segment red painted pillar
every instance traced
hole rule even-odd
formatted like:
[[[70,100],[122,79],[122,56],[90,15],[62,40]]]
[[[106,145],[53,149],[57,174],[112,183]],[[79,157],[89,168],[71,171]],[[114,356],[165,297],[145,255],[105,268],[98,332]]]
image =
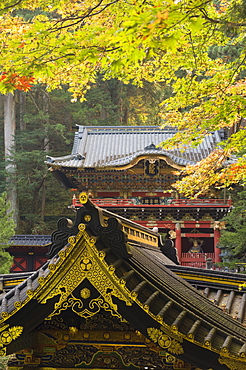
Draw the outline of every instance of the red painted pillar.
[[[180,263],[181,264],[182,251],[181,234],[181,227],[180,223],[176,223],[175,228],[176,235],[175,246],[177,250],[178,260]]]
[[[214,247],[215,259],[215,263],[217,262],[221,262],[221,260],[220,256],[219,256],[221,252],[220,248],[215,247],[218,245],[220,237],[220,232],[219,228],[215,226],[214,229]]]

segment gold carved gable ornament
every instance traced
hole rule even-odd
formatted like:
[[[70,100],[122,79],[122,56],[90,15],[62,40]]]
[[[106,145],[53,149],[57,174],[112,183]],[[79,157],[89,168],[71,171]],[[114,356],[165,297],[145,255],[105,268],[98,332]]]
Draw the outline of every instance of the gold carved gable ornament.
[[[112,297],[114,296],[125,302],[127,305],[131,305],[132,301],[128,293],[125,288],[125,282],[118,279],[114,274],[114,267],[107,264],[104,259],[105,255],[104,251],[98,251],[95,245],[96,238],[92,237],[86,232],[84,224],[79,224],[79,233],[75,236],[68,238],[69,244],[66,250],[59,251],[59,259],[58,263],[50,265],[50,273],[47,277],[50,283],[46,284],[43,280],[43,286],[35,298],[42,304],[46,304],[47,300],[59,295],[60,297],[59,301],[54,305],[54,309],[47,318],[48,320],[55,316],[60,314],[64,310],[71,308],[73,312],[82,317],[87,318],[94,315],[99,312],[101,308],[111,312],[114,315],[121,317],[117,310],[117,305],[113,303]],[[92,309],[84,308],[84,301],[90,298],[91,293],[89,288],[83,288],[80,292],[80,298],[74,296],[73,292],[86,278],[98,292],[100,296],[92,299],[89,306],[94,308]],[[56,274],[54,273],[62,266],[62,271]]]

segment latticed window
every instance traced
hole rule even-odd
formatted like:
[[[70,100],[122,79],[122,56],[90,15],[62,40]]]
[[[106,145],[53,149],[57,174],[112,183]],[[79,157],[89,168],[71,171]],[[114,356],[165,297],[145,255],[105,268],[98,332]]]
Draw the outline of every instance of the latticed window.
[[[91,173],[79,175],[78,179],[81,184],[81,188],[91,188],[96,190],[103,189],[141,189],[158,190],[169,189],[172,183],[178,180],[178,176],[167,174],[169,175],[161,175],[157,178],[151,178],[142,176],[138,176],[134,174],[120,173],[114,171],[111,173]]]

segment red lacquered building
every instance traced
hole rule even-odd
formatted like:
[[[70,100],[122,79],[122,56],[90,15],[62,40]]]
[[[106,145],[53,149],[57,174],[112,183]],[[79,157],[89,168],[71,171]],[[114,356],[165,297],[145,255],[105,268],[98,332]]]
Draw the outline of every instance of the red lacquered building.
[[[180,171],[188,165],[196,163],[208,156],[224,138],[224,131],[217,131],[208,135],[198,147],[189,147],[184,150],[174,148],[170,150],[163,149],[160,144],[174,135],[176,130],[170,127],[162,128],[151,126],[108,126],[102,127],[78,126],[78,130],[75,134],[73,149],[71,154],[63,157],[48,157],[46,163],[60,183],[68,189],[76,189],[71,207],[79,207],[78,194],[82,191],[89,193],[92,201],[99,206],[152,229],[156,227],[164,236],[171,230],[176,231],[175,245],[181,266],[206,267],[207,260],[213,263],[220,262],[220,249],[217,248],[220,236],[220,231],[223,227],[222,219],[231,208],[231,201],[220,194],[212,191],[206,199],[182,199],[172,187],[173,183],[180,178]]]

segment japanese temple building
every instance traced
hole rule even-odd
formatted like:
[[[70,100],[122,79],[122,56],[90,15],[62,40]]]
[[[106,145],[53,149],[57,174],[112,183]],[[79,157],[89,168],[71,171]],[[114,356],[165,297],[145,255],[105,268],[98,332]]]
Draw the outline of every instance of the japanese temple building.
[[[8,361],[8,370],[72,370],[76,369],[101,370],[246,370],[246,275],[212,270],[212,263],[220,261],[218,245],[223,216],[231,209],[231,201],[211,194],[212,198],[192,200],[179,198],[172,188],[172,183],[179,175],[179,170],[206,157],[223,139],[223,132],[212,133],[196,148],[189,148],[184,151],[162,149],[158,145],[173,135],[175,131],[169,127],[163,130],[155,127],[86,127],[78,126],[71,155],[59,158],[48,157],[47,164],[61,184],[70,189],[77,189],[70,206],[74,211],[74,221],[63,218],[58,221],[57,228],[50,236],[15,235],[9,250],[14,257],[11,274],[0,275],[0,356],[12,355]]]
[[[75,221],[71,224],[66,218],[58,220],[58,227],[51,236],[47,256],[49,260],[36,271],[27,273],[18,273],[0,276],[0,356],[13,354],[8,363],[8,370],[71,370],[75,369],[106,370],[172,370],[246,370],[246,289],[238,290],[239,286],[246,283],[246,275],[178,266],[174,248],[164,244],[158,233],[150,229],[95,206],[89,199],[88,195],[84,193],[80,196],[81,206],[77,209]]]
[[[203,199],[182,199],[172,187],[172,183],[180,178],[180,170],[184,169],[187,165],[194,164],[208,156],[225,137],[224,130],[217,131],[205,137],[202,143],[196,147],[176,148],[169,150],[163,149],[160,144],[173,136],[176,132],[175,128],[167,127],[162,129],[152,126],[107,126],[103,127],[87,126],[78,126],[78,130],[75,134],[72,154],[62,157],[48,157],[46,163],[60,183],[68,189],[77,189],[78,192],[85,191],[89,192],[92,201],[99,206],[149,228],[156,228],[164,235],[171,231],[175,231],[175,247],[177,248],[179,261],[184,266],[205,267],[207,259],[214,263],[221,262],[219,245],[220,231],[224,226],[221,220],[231,208],[231,201],[220,194],[211,191],[210,197]],[[80,206],[75,194],[70,207],[76,208]]]
[[[13,256],[13,264],[11,268],[11,273],[19,273],[37,270],[47,261],[47,257],[48,247],[51,243],[51,239],[50,235],[16,235],[10,239],[10,246],[7,251]]]

